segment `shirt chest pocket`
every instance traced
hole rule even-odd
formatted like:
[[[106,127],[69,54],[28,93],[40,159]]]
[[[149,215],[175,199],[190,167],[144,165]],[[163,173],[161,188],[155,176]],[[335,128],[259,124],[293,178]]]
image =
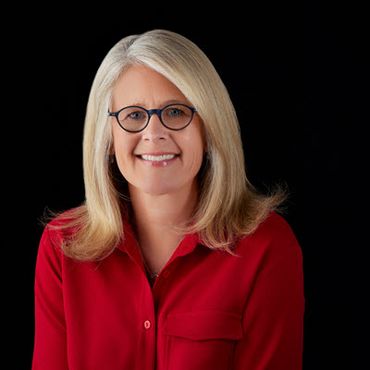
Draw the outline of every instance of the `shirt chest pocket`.
[[[227,312],[210,311],[169,314],[165,323],[166,347],[165,353],[166,359],[165,370],[230,370],[232,365],[234,349],[236,341],[242,338],[242,331],[241,316],[237,314]]]

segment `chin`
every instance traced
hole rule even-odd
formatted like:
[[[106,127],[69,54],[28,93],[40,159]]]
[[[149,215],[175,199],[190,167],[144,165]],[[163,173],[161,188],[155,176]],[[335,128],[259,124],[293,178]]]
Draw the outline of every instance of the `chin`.
[[[177,188],[168,186],[168,184],[162,186],[160,185],[154,185],[150,186],[149,184],[145,184],[147,185],[143,187],[139,187],[139,189],[143,192],[147,194],[154,195],[163,195],[171,193],[176,192]]]
[[[168,189],[147,189],[142,191],[147,194],[149,194],[155,196],[159,196],[169,194],[175,191],[172,190],[172,191]]]

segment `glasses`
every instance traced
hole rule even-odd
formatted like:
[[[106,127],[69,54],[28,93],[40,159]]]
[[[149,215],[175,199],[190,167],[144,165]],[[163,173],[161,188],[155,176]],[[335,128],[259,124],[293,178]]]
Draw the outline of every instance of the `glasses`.
[[[114,116],[122,129],[128,132],[135,133],[142,131],[148,126],[151,116],[155,113],[159,118],[161,123],[167,128],[171,130],[178,131],[183,129],[189,125],[193,118],[196,108],[188,106],[184,104],[171,104],[159,109],[152,109],[148,110],[139,106],[127,106],[115,112],[108,112],[108,116]]]

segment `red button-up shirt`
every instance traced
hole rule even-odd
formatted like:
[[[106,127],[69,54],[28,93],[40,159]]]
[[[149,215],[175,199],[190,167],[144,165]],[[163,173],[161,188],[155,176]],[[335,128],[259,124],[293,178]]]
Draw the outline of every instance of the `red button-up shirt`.
[[[129,222],[124,224],[125,240],[111,255],[99,262],[78,262],[64,256],[58,247],[61,232],[45,229],[39,246],[35,282],[35,314],[36,323],[33,365],[33,370],[259,370],[300,370],[302,360],[304,300],[302,257],[301,250],[291,228],[282,217],[272,212],[253,234],[239,241],[234,251],[237,256],[208,248],[201,244],[197,234],[189,234],[184,237],[152,286],[148,282],[137,241]]]

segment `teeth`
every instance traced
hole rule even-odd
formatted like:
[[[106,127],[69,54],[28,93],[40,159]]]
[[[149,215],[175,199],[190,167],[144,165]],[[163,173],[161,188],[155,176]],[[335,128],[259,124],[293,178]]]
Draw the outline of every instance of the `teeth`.
[[[157,156],[149,155],[141,155],[141,158],[148,161],[160,161],[173,159],[175,156],[175,154],[168,154],[164,155]]]

